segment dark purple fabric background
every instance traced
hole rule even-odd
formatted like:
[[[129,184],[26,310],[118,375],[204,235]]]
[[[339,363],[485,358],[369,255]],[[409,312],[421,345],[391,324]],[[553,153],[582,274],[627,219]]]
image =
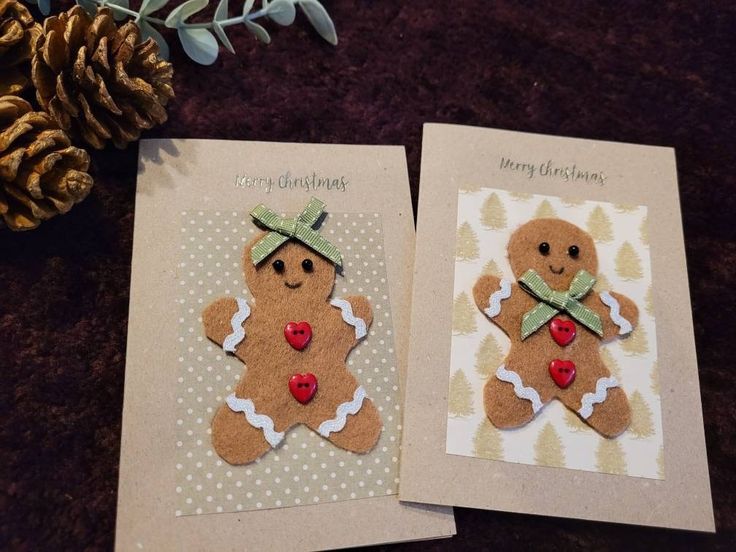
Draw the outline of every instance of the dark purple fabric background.
[[[397,550],[502,549],[734,549],[736,545],[736,400],[732,346],[736,335],[736,295],[730,286],[736,279],[736,139],[736,9],[732,2],[679,2],[469,1],[326,1],[341,38],[337,49],[319,41],[302,16],[291,28],[275,29],[271,46],[258,45],[240,28],[230,34],[238,56],[223,52],[214,66],[206,68],[190,63],[171,37],[177,99],[169,107],[170,122],[147,136],[166,137],[406,145],[413,200],[418,198],[422,123],[429,120],[589,138],[671,146],[676,147],[711,479],[718,534],[710,535],[513,514],[456,509],[458,535],[452,540],[384,547]],[[114,536],[137,148],[109,150],[93,154],[94,192],[69,214],[26,234],[0,234],[0,549],[24,550],[111,549]]]

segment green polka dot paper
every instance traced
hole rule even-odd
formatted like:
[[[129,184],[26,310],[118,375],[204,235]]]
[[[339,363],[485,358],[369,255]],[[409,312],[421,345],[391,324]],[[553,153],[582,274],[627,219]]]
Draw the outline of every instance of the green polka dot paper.
[[[514,192],[475,186],[465,186],[459,192],[458,201],[450,380],[449,384],[446,453],[511,462],[657,479],[665,478],[661,407],[657,359],[656,327],[651,296],[652,284],[646,207]],[[631,298],[639,308],[639,325],[628,338],[615,340],[600,347],[603,360],[626,392],[632,411],[632,422],[628,430],[615,439],[604,439],[558,401],[551,401],[525,426],[511,430],[499,430],[490,423],[485,414],[483,402],[483,387],[509,352],[509,341],[503,332],[477,309],[472,298],[472,289],[480,274],[487,273],[515,281],[505,250],[510,236],[520,226],[533,218],[562,218],[587,231],[595,240],[599,261],[598,280],[594,289],[617,291]]]
[[[177,516],[300,506],[396,494],[398,487],[398,460],[401,428],[399,378],[394,345],[392,320],[384,254],[381,218],[378,213],[330,213],[320,230],[342,252],[344,272],[336,277],[333,297],[358,294],[367,296],[373,308],[374,320],[368,335],[349,355],[347,366],[377,406],[383,423],[382,435],[372,451],[365,455],[355,454],[338,448],[304,426],[294,426],[281,444],[250,465],[232,466],[217,456],[211,445],[210,422],[217,409],[235,388],[244,371],[243,364],[206,338],[202,330],[201,312],[211,301],[223,296],[250,298],[243,276],[241,263],[243,247],[258,231],[245,211],[194,211],[181,212],[180,261],[178,267],[179,349],[178,366],[175,385],[176,443],[175,487]]]

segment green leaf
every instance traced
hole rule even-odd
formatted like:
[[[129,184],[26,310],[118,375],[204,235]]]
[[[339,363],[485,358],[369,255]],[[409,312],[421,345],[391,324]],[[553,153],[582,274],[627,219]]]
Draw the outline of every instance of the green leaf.
[[[129,0],[107,0],[101,5],[116,5],[125,8],[129,8]],[[111,8],[113,12],[113,18],[118,21],[122,20],[128,17],[128,14],[115,10]]]
[[[156,12],[167,4],[169,0],[143,0],[139,13],[139,17]]]
[[[214,19],[212,23],[215,33],[227,50],[234,54],[236,54],[231,43],[225,32],[224,27],[219,23],[222,21],[228,19],[228,0],[220,0],[220,1],[214,15]]]
[[[329,15],[325,9],[318,0],[298,0],[301,8],[312,25],[321,37],[333,45],[337,45],[338,40],[334,24]]]
[[[246,0],[246,2],[244,3],[242,15],[244,17],[249,14],[255,2],[255,0]]]
[[[165,20],[165,26],[169,28],[179,28],[188,18],[202,10],[208,5],[209,0],[189,0],[173,10]]]
[[[260,25],[251,21],[246,20],[244,23],[247,29],[259,40],[267,44],[271,42],[270,36],[266,29]]]
[[[49,15],[50,11],[50,0],[38,0],[33,4],[37,4],[41,13],[46,16]]]
[[[185,52],[191,59],[200,64],[205,65],[211,65],[217,59],[219,50],[218,44],[216,38],[209,30],[202,28],[196,28],[180,27],[178,30],[179,37]]]
[[[137,23],[141,31],[141,40],[144,41],[151,37],[159,46],[160,57],[167,60],[169,59],[169,48],[167,42],[157,29],[145,19],[140,19]]]
[[[294,5],[290,0],[275,0],[268,5],[267,13],[268,17],[276,23],[283,26],[291,25],[294,21],[296,13]]]

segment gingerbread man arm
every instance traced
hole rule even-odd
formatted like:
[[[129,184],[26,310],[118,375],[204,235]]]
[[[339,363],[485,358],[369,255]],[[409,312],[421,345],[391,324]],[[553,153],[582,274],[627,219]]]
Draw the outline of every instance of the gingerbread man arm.
[[[515,284],[492,275],[484,275],[479,278],[473,288],[473,294],[476,306],[508,335],[515,331],[519,332],[520,317],[525,311],[526,294]]]
[[[350,305],[353,317],[356,319],[355,333],[355,338],[353,346],[362,338],[357,336],[362,332],[358,320],[362,320],[365,325],[364,329],[366,334],[372,322],[373,318],[372,310],[369,302],[367,298],[363,296],[348,296],[343,299]],[[347,310],[343,309],[343,320],[345,320]]]
[[[637,306],[632,300],[625,296],[615,292],[601,292],[600,294],[596,293],[592,293],[587,296],[583,302],[587,306],[596,312],[600,317],[603,323],[603,333],[602,340],[607,341],[619,335],[623,336],[630,333],[638,325],[639,312]]]
[[[226,339],[234,333],[233,323],[233,319],[236,314],[241,313],[245,315],[241,321],[236,320],[236,326],[241,328],[250,311],[244,300],[240,299],[241,304],[234,298],[229,297],[218,299],[204,309],[202,315],[202,319],[206,336],[215,343],[222,347],[226,344]],[[237,340],[237,335],[232,340]]]

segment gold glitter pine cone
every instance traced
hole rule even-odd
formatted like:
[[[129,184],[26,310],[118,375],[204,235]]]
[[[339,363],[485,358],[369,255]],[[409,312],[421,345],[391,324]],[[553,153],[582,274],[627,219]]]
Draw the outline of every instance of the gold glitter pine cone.
[[[28,9],[16,0],[0,0],[0,96],[10,94],[18,94],[27,88],[30,84],[30,75],[31,59],[33,55],[33,45],[41,34],[41,27],[35,21]]]
[[[35,228],[43,221],[56,215],[65,213],[89,194],[93,181],[87,172],[89,165],[89,155],[85,150],[72,146],[68,135],[56,125],[51,116],[44,112],[36,112],[26,100],[16,96],[9,95],[0,97],[0,214],[6,226],[13,230],[27,230]]]
[[[172,65],[160,58],[158,45],[151,38],[140,44],[140,30],[132,20],[118,28],[109,8],[100,8],[94,18],[78,5],[68,11],[45,20],[42,34],[37,42],[32,64],[32,77],[38,101],[63,130],[80,137],[94,148],[102,149],[109,139],[120,149],[139,138],[142,131],[167,121],[165,106],[174,95],[171,83],[173,72]]]

